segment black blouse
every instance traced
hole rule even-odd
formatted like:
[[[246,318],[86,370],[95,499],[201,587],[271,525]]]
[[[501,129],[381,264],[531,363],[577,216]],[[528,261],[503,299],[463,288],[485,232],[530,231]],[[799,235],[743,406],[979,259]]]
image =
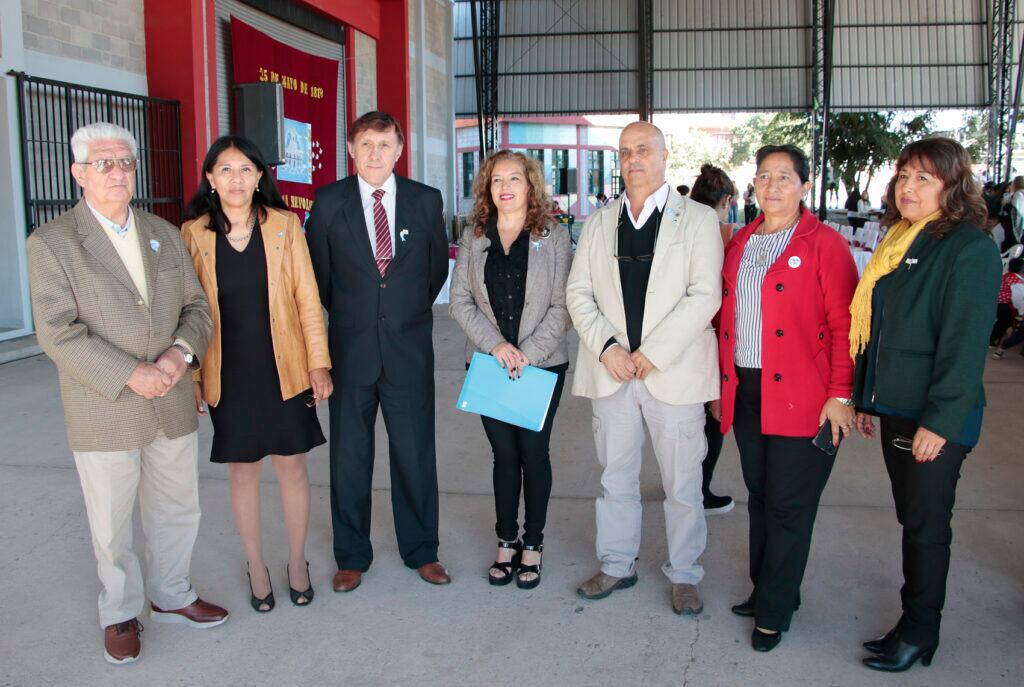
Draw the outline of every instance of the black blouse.
[[[518,347],[518,332],[525,299],[525,291],[529,254],[529,231],[523,231],[512,244],[506,256],[497,229],[496,222],[493,218],[488,225],[486,237],[490,240],[484,271],[484,279],[488,296],[499,330],[507,342]]]

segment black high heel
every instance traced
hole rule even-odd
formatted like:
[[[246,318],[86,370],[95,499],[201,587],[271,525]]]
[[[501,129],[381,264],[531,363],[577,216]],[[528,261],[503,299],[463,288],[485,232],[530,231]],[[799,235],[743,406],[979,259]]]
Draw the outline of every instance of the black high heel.
[[[293,605],[300,606],[309,606],[314,597],[314,591],[309,573],[309,564],[306,560],[307,579],[310,586],[304,591],[298,591],[292,587],[290,580],[290,571],[286,565],[286,574],[288,581],[290,597]]]
[[[501,576],[496,576],[488,572],[488,580],[490,585],[495,586],[505,586],[511,582],[518,567],[521,557],[522,545],[521,541],[510,541],[498,540],[498,547],[504,549],[513,549],[515,552],[512,559],[507,562],[498,562],[497,560],[492,564],[491,569],[495,569],[501,572]]]
[[[901,629],[899,623],[882,636],[876,639],[864,642],[862,645],[866,650],[874,654],[886,654],[890,653],[897,647],[901,634]]]
[[[874,656],[862,659],[863,664],[870,669],[886,672],[902,672],[908,670],[919,658],[923,666],[930,666],[937,646],[926,647],[909,644],[901,640],[897,640],[895,647],[889,652],[883,655]]]
[[[520,562],[516,578],[516,584],[518,588],[527,590],[535,588],[540,584],[541,576],[542,561],[539,560],[537,564],[533,565],[525,565]],[[531,545],[523,545],[522,550],[527,551],[536,552],[542,554],[543,550],[543,543],[535,546]],[[532,573],[537,576],[530,580],[524,580],[522,575]]]
[[[272,587],[272,583],[269,574],[269,569],[267,569],[268,583],[271,587],[270,592],[265,598],[261,599],[255,596],[252,586],[251,576],[248,570],[248,563],[247,565],[247,577],[249,584],[251,597],[250,602],[254,610],[260,613],[267,613],[274,609],[275,605],[275,600]],[[268,608],[261,608],[265,605]]]

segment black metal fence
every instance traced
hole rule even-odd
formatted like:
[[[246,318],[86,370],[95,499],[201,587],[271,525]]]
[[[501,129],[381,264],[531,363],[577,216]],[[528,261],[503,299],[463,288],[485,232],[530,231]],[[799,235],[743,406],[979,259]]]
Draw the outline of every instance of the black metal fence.
[[[139,148],[134,205],[160,216],[173,224],[180,224],[183,212],[180,124],[180,106],[178,102],[89,87],[11,72],[18,82],[22,164],[28,233],[59,215],[77,203],[82,192],[69,172],[73,159],[70,142],[73,132],[81,126],[102,121],[113,123],[128,129],[136,138]]]

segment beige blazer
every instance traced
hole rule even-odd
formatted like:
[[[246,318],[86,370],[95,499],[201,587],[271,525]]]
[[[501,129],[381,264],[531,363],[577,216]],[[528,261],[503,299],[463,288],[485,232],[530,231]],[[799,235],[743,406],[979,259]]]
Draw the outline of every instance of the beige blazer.
[[[656,245],[646,299],[640,349],[655,367],[644,382],[656,399],[673,405],[700,403],[719,398],[719,379],[716,335],[711,322],[720,307],[723,247],[716,213],[710,208],[683,197],[671,189]],[[610,337],[629,350],[618,262],[614,257],[616,230],[622,199],[588,216],[578,244],[567,287],[566,303],[581,340],[572,393],[589,398],[601,398],[613,394],[620,386],[598,359]]]
[[[519,328],[519,348],[534,367],[549,367],[569,362],[566,335],[571,323],[565,303],[565,287],[571,260],[571,250],[568,232],[561,226],[551,227],[549,236],[535,239],[531,236],[525,288],[525,300]],[[491,243],[487,236],[475,237],[472,229],[467,228],[462,237],[450,288],[450,314],[467,334],[466,361],[470,360],[474,351],[488,352],[505,340],[499,330],[488,297],[484,280],[487,251]]]
[[[287,400],[310,388],[309,370],[331,367],[322,307],[305,237],[297,216],[291,212],[268,207],[268,219],[260,225],[267,265],[271,335],[283,401]],[[221,393],[220,374],[222,357],[221,338],[221,320],[217,295],[216,256],[217,234],[206,228],[209,216],[205,215],[182,225],[182,238],[210,304],[213,324],[213,333],[203,368],[194,374],[194,379],[202,383],[204,400],[211,406],[218,405]]]
[[[125,387],[128,379],[139,361],[154,361],[180,336],[202,361],[213,329],[209,306],[181,240],[178,229],[157,216],[133,208],[145,271],[149,301],[147,306],[106,233],[82,199],[74,208],[31,233],[27,243],[32,306],[38,343],[57,366],[69,444],[73,451],[120,451],[137,449],[150,444],[161,430],[169,438],[178,438],[198,429],[189,374],[163,397],[147,400]]]

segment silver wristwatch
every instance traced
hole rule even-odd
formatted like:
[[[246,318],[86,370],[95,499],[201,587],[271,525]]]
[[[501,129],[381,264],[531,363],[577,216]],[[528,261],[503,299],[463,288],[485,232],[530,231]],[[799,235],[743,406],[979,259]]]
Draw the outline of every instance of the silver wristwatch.
[[[849,398],[845,398],[833,397],[838,401],[845,406],[850,407],[854,406],[853,400]]]
[[[188,349],[183,346],[176,343],[171,346],[180,351],[182,354],[187,365],[187,367],[192,368],[195,361],[195,357]]]

